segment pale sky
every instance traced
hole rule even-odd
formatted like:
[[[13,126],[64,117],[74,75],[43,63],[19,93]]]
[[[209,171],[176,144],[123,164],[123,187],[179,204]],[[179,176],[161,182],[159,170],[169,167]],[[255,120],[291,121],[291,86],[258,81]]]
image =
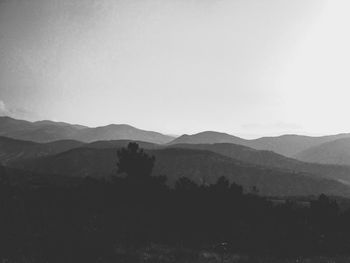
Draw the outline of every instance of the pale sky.
[[[172,134],[194,133],[206,130],[215,130],[242,136],[247,138],[288,133],[319,135],[350,132],[350,73],[350,1],[345,0],[121,0],[0,0],[0,114],[31,120],[48,119],[94,126],[116,123],[126,123],[140,128]]]

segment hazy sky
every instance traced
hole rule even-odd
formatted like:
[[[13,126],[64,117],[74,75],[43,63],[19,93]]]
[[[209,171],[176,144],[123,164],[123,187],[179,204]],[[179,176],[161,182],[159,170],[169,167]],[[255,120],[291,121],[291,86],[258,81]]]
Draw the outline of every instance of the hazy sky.
[[[142,128],[174,134],[193,133],[204,130],[216,130],[249,137],[287,133],[320,134],[350,132],[349,114],[350,110],[350,1],[346,0],[148,0],[69,0],[0,0],[0,114],[32,120],[49,119],[95,126],[111,123],[126,123]]]

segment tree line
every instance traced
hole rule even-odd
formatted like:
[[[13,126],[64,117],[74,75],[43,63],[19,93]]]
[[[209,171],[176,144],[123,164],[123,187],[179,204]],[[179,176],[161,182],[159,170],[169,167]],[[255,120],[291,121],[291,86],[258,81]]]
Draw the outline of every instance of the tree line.
[[[289,256],[350,254],[350,211],[340,211],[336,202],[323,195],[311,202],[309,206],[301,206],[291,200],[278,205],[252,192],[248,193],[240,186],[221,176],[214,185],[198,185],[186,177],[180,177],[172,188],[166,184],[166,176],[150,176],[156,159],[147,154],[134,142],[118,151],[116,161],[119,174],[110,180],[86,178],[76,185],[64,186],[23,187],[19,185],[13,185],[4,168],[0,172],[0,259],[6,259],[10,262],[123,262],[116,251],[121,248],[128,250],[140,248],[152,243],[195,249],[224,249],[233,253],[253,255],[271,255],[285,257]]]

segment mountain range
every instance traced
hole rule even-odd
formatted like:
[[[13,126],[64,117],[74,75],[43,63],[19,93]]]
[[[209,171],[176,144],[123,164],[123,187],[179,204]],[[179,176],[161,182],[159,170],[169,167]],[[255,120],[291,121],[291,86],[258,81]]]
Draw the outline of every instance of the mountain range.
[[[350,197],[350,135],[346,134],[318,137],[313,137],[294,135],[285,135],[277,137],[265,137],[253,140],[248,140],[224,133],[209,131],[191,135],[183,135],[177,138],[150,131],[141,130],[128,125],[110,125],[96,128],[51,121],[29,122],[0,116],[0,161],[14,178],[19,178],[23,181],[29,181],[24,177],[35,178],[36,183],[44,181],[56,183],[76,178],[88,177],[99,177],[108,178],[116,173],[116,150],[127,145],[131,141],[135,141],[150,154],[156,156],[155,175],[163,174],[167,176],[169,184],[173,184],[181,176],[189,177],[198,183],[211,183],[221,176],[224,176],[248,189],[256,186],[263,195],[309,195],[325,193]]]
[[[144,142],[137,143],[150,154],[156,156],[156,163],[153,175],[167,175],[169,184],[173,184],[179,177],[184,176],[188,177],[199,183],[213,183],[221,176],[225,176],[232,181],[240,184],[249,189],[255,186],[265,195],[307,195],[323,193],[338,195],[350,196],[350,167],[346,166],[323,165],[306,163],[279,155],[270,151],[262,151],[235,144],[191,144],[161,145]],[[130,141],[125,140],[119,141],[99,141],[91,143],[84,143],[76,141],[58,141],[51,143],[37,143],[0,137],[0,161],[8,167],[17,171],[27,171],[29,176],[42,174],[50,176],[44,180],[49,181],[52,176],[56,183],[60,175],[64,178],[80,178],[85,177],[108,178],[116,173],[117,148],[125,147]]]
[[[172,136],[165,135],[157,132],[141,130],[126,124],[113,124],[100,127],[92,128],[80,125],[76,125],[60,122],[46,121],[30,122],[22,120],[18,120],[8,117],[0,117],[0,136],[10,137],[16,139],[38,142],[50,142],[60,140],[75,140],[85,142],[90,142],[102,140],[138,140],[162,144],[167,143],[174,139]]]
[[[83,142],[90,142],[108,140],[132,140],[171,145],[178,144],[200,144],[231,143],[246,146],[255,149],[272,151],[279,154],[301,160],[305,157],[305,161],[313,161],[313,157],[306,157],[310,153],[307,150],[321,145],[330,142],[340,139],[350,138],[350,133],[316,137],[297,135],[285,135],[274,137],[264,137],[250,140],[224,133],[212,131],[207,131],[191,135],[185,134],[176,138],[172,136],[162,134],[158,132],[142,130],[126,124],[112,124],[105,126],[92,128],[87,126],[77,125],[61,122],[45,121],[31,122],[15,119],[8,117],[0,117],[0,136],[3,136],[15,139],[39,142],[51,142],[59,140],[75,140]],[[330,163],[337,164],[348,164],[344,161],[330,161]]]
[[[206,183],[213,183],[221,176],[225,176],[232,182],[238,183],[248,190],[255,186],[259,189],[260,193],[264,195],[282,196],[289,195],[313,195],[323,193],[334,195],[350,196],[350,186],[339,181],[321,176],[288,170],[255,165],[248,163],[206,150],[165,147],[156,148],[145,150],[150,154],[156,157],[156,162],[154,170],[154,175],[166,175],[171,186],[180,177],[184,176],[190,178],[199,184]],[[70,177],[75,178],[80,177],[108,178],[111,176],[116,176],[116,163],[117,157],[116,152],[116,148],[95,148],[87,146],[76,148],[57,154],[31,158],[24,160],[15,160],[9,164],[9,167],[27,171],[36,174],[44,174],[52,176],[55,178],[62,174],[65,178]]]
[[[327,136],[315,137],[299,135],[285,135],[274,137],[264,137],[256,139],[249,140],[238,137],[224,133],[221,133],[213,131],[208,131],[190,135],[183,135],[177,138],[170,142],[170,144],[202,144],[225,143],[230,143],[247,146],[259,150],[264,150],[273,151],[279,154],[289,157],[293,157],[309,148],[317,146],[321,144],[343,138],[350,138],[350,134],[340,134]]]

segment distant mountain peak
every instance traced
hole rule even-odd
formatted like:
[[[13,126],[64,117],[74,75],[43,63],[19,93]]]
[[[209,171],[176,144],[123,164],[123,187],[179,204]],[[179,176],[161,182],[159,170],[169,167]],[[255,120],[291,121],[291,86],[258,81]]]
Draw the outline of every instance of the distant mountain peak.
[[[231,143],[240,144],[245,141],[244,139],[225,133],[221,132],[211,131],[205,131],[191,135],[185,134],[173,140],[170,144],[181,144],[185,143],[194,144],[204,144],[225,143]]]

